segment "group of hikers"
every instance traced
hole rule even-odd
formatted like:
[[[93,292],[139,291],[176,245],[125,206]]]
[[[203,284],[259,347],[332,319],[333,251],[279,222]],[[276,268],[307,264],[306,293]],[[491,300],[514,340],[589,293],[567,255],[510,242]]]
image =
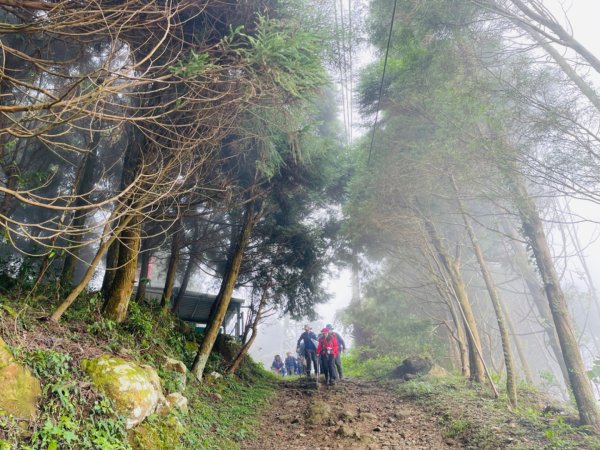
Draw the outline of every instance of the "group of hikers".
[[[303,332],[300,336],[297,343],[297,350],[298,358],[294,357],[289,351],[284,362],[279,355],[275,356],[271,369],[274,372],[283,376],[288,375],[300,375],[305,374],[309,379],[311,376],[311,367],[316,377],[321,373],[324,375],[325,383],[332,386],[337,380],[343,379],[341,359],[341,353],[346,349],[346,345],[340,334],[336,332],[331,324],[327,324],[318,336],[314,333],[309,325],[304,325]]]

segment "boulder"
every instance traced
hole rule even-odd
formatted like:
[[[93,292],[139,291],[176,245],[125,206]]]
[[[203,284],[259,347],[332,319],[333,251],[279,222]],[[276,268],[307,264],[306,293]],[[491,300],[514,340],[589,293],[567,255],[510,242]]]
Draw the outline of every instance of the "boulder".
[[[165,368],[179,373],[185,375],[187,374],[187,368],[183,362],[169,357],[165,357],[164,364]]]
[[[36,418],[38,414],[37,404],[41,394],[41,387],[40,383],[32,374],[29,369],[16,362],[9,350],[5,342],[0,338],[0,387],[1,391],[0,400],[0,413],[3,411],[17,418],[25,420],[32,420]]]
[[[427,374],[433,368],[433,363],[430,358],[426,357],[414,356],[404,360],[401,365],[396,368],[392,373],[392,377],[405,380],[409,380],[421,375]]]
[[[169,450],[177,448],[182,448],[181,437],[185,431],[183,426],[175,415],[169,417],[145,422],[136,427],[128,433],[128,440],[133,450]]]
[[[449,375],[446,369],[436,364],[433,364],[433,366],[430,371],[429,370],[428,376],[435,378],[444,378],[448,376]]]
[[[98,358],[82,361],[83,368],[90,378],[94,386],[115,402],[116,410],[126,418],[126,428],[130,429],[140,423],[148,416],[153,413],[160,404],[165,404],[166,400],[163,395],[159,376],[152,367],[139,365],[121,358],[104,355]]]
[[[165,356],[162,362],[161,368],[169,372],[169,374],[175,384],[174,387],[174,391],[177,392],[183,391],[186,389],[187,381],[187,374],[188,370],[186,366],[182,361]]]
[[[164,403],[161,402],[160,401],[156,411],[160,416],[165,416],[175,410],[178,410],[185,414],[189,413],[188,412],[188,399],[180,393],[172,393],[167,395]]]

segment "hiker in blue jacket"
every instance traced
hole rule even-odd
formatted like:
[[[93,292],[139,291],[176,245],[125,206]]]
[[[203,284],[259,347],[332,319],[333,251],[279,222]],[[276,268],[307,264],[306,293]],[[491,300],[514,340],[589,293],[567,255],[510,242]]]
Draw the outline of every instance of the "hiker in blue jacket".
[[[306,361],[306,373],[307,377],[310,377],[311,367],[311,360],[314,367],[315,376],[317,373],[317,360],[316,356],[317,342],[317,337],[314,332],[311,331],[311,327],[308,325],[304,325],[304,331],[299,338],[297,343],[297,347],[300,347],[301,343],[304,345],[304,354]]]
[[[271,366],[271,370],[276,374],[280,375],[281,376],[285,376],[286,372],[285,365],[283,361],[280,356],[281,355],[275,355],[273,362]]]
[[[296,375],[298,372],[298,363],[297,359],[293,356],[291,352],[287,352],[285,361],[286,371],[287,375],[289,376]]]

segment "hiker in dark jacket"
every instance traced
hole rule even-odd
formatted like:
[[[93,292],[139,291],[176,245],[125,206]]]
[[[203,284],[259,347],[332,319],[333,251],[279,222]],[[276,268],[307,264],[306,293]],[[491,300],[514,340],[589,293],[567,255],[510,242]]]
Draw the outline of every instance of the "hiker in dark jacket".
[[[337,378],[341,381],[343,378],[341,359],[341,353],[347,348],[344,341],[340,334],[336,332],[331,324],[327,324],[326,327],[332,335],[336,338],[338,345],[339,350],[334,360],[335,368],[337,371]]]
[[[293,356],[291,352],[287,352],[285,362],[286,371],[288,376],[290,376],[294,375],[298,373],[298,363],[297,359]]]
[[[285,376],[285,365],[280,356],[281,355],[276,355],[271,366],[271,370],[276,374],[283,376]]]
[[[311,327],[308,325],[304,325],[304,331],[299,338],[297,343],[297,347],[300,347],[301,343],[304,345],[304,353],[306,361],[306,373],[307,377],[310,377],[311,367],[311,360],[314,366],[315,375],[317,375],[317,360],[316,355],[317,341],[317,337],[314,332],[311,331]]]

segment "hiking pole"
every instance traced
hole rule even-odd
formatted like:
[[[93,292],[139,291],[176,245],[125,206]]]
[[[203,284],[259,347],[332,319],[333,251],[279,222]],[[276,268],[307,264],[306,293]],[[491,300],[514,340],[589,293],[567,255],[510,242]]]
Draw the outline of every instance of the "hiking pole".
[[[319,383],[320,365],[320,355],[319,358],[316,358],[315,366],[316,380],[316,385],[317,391],[319,388]]]

